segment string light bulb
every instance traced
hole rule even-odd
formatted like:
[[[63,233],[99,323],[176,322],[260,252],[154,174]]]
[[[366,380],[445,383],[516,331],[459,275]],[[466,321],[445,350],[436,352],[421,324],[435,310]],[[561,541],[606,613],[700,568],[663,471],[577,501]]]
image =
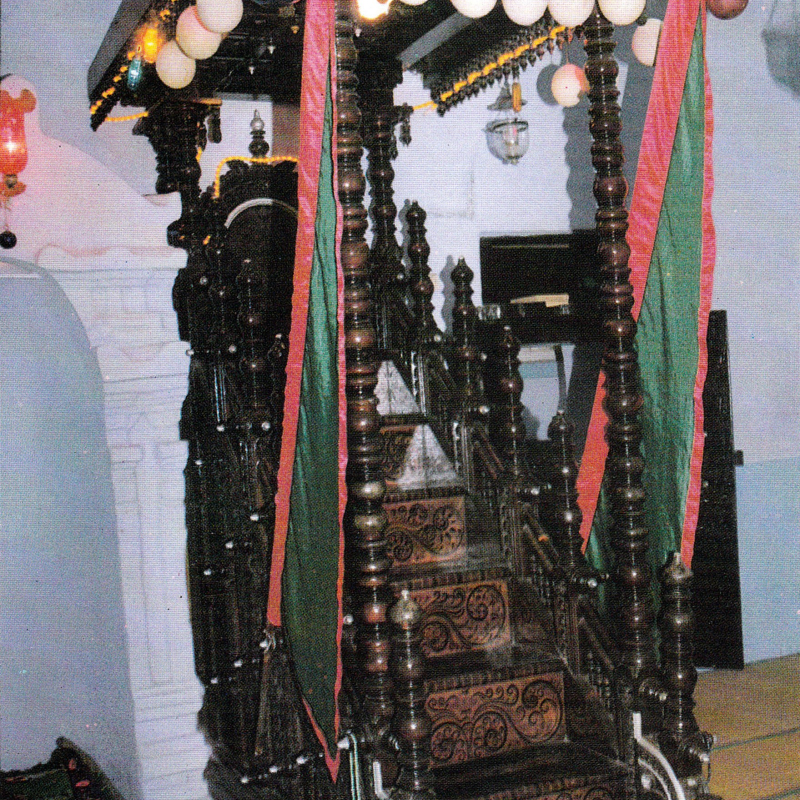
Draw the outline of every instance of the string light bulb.
[[[611,23],[617,26],[625,26],[631,24],[640,18],[645,9],[646,0],[598,0],[598,4],[601,12]]]
[[[153,23],[149,23],[145,28],[142,34],[140,47],[142,57],[146,62],[151,64],[156,62],[159,53],[162,45],[162,37],[159,27]]]
[[[568,28],[572,28],[584,23],[592,11],[594,6],[594,0],[549,0],[548,7],[554,20],[560,24]]]
[[[656,59],[658,47],[662,26],[662,21],[655,18],[649,18],[644,24],[637,27],[633,34],[631,42],[631,49],[638,61],[645,66],[654,66]]]

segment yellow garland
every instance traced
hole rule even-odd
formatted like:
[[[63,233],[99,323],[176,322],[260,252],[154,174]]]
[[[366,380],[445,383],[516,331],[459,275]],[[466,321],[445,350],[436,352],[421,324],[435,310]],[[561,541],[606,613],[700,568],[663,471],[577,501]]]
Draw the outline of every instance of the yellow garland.
[[[106,117],[104,122],[125,122],[139,119],[147,117],[149,113],[148,111],[145,111],[125,116],[113,117]]]
[[[217,167],[214,183],[214,198],[219,198],[221,174],[225,165],[231,162],[238,162],[258,164],[271,164],[285,162],[289,162],[298,163],[298,158],[291,156],[246,157],[235,156],[224,158]]]
[[[494,70],[502,66],[510,60],[517,59],[527,52],[538,47],[549,39],[555,39],[558,35],[566,30],[566,26],[556,26],[547,34],[500,55],[495,62],[490,62],[480,70],[470,73],[466,79],[455,83],[452,89],[439,94],[438,102],[444,102],[458,92],[474,83],[482,77],[486,77]],[[413,110],[436,106],[437,101],[429,101],[418,106],[415,106]]]

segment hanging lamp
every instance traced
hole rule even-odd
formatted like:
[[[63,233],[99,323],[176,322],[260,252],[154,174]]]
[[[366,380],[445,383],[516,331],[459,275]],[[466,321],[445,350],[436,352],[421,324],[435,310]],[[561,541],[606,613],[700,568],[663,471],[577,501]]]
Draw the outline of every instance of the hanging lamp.
[[[495,102],[488,106],[489,110],[500,111],[500,116],[488,124],[485,130],[487,138],[487,145],[492,154],[506,164],[516,164],[527,152],[529,145],[529,139],[528,122],[517,117],[522,107],[526,102],[522,98],[520,83],[515,79],[512,86],[505,84],[502,88],[500,94]]]

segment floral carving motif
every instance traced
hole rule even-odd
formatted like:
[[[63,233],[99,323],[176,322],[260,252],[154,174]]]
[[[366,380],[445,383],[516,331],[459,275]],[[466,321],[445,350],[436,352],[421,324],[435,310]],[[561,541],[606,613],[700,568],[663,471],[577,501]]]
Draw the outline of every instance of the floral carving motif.
[[[447,586],[413,592],[415,599],[423,611],[423,649],[427,656],[442,656],[477,648],[492,649],[510,643],[511,636],[508,612],[508,597],[505,582],[495,581],[468,585]]]
[[[448,691],[434,692],[428,697],[427,708],[433,722],[431,749],[434,765],[452,764],[521,749],[532,744],[549,740],[564,733],[563,684],[561,674],[549,674],[533,678],[527,677],[485,685]],[[601,795],[591,800],[603,800]]]
[[[429,500],[386,505],[389,523],[385,532],[393,564],[405,566],[425,562],[451,560],[465,555],[466,541],[464,523],[463,497],[440,500]]]

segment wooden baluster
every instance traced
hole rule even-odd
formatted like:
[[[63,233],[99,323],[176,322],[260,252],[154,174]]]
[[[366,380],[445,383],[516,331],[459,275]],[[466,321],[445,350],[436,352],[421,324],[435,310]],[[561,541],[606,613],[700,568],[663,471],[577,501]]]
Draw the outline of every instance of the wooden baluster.
[[[494,402],[491,409],[492,417],[490,421],[496,447],[499,452],[505,472],[500,484],[500,524],[501,540],[510,558],[512,568],[517,576],[527,574],[529,570],[519,513],[520,493],[531,486],[529,471],[526,465],[524,453],[526,430],[522,415],[524,407],[521,402],[523,383],[519,370],[519,355],[520,344],[509,325],[504,325],[500,337],[491,350],[492,361],[491,374],[494,385]]]
[[[453,346],[451,364],[455,382],[461,394],[461,407],[470,418],[485,416],[488,412],[481,379],[481,353],[476,342],[477,311],[472,300],[473,290],[471,285],[474,274],[462,257],[451,272],[454,296],[454,304],[452,312]]]
[[[694,704],[693,693],[698,678],[693,659],[694,615],[691,606],[691,571],[683,564],[680,553],[675,553],[662,574],[662,607],[660,616],[662,679],[667,692],[662,729],[658,737],[661,748],[680,778],[698,776],[702,770],[702,764],[708,762],[713,739],[700,731],[693,713]]]
[[[412,350],[416,364],[412,371],[413,392],[422,412],[428,414],[435,413],[433,399],[430,395],[426,358],[432,347],[442,342],[442,336],[433,317],[433,304],[431,300],[434,290],[428,265],[430,250],[425,234],[425,222],[426,214],[416,201],[410,207],[406,216],[408,227],[408,253],[411,264],[410,277],[410,290],[414,313],[414,326]]]
[[[383,288],[401,284],[406,278],[402,258],[402,251],[396,239],[397,208],[394,202],[392,160],[397,155],[394,129],[397,119],[392,90],[402,79],[402,69],[399,61],[388,62],[376,59],[358,64],[358,82],[363,119],[364,143],[367,153],[367,167],[366,176],[370,190],[369,215],[372,221],[372,239],[370,260],[375,306],[379,319],[377,328],[382,348],[392,348],[390,325],[384,305]]]
[[[474,274],[462,257],[451,272],[454,295],[454,304],[452,312],[453,344],[451,353],[450,366],[459,395],[459,412],[454,431],[454,443],[453,450],[456,456],[456,468],[468,491],[477,492],[472,449],[471,424],[488,415],[489,407],[483,392],[481,361],[481,353],[476,342],[477,311],[471,298],[473,293],[471,284]]]
[[[522,415],[524,407],[521,402],[523,383],[519,370],[519,357],[520,343],[509,325],[503,325],[502,334],[493,349],[493,375],[497,402],[492,410],[494,417],[492,427],[499,450],[507,470],[513,481],[522,478],[527,472],[524,460],[524,446],[526,435],[526,428]]]
[[[598,255],[602,277],[601,290],[605,340],[603,368],[606,379],[606,397],[604,404],[609,420],[606,432],[609,449],[607,464],[611,505],[611,545],[616,553],[615,584],[619,609],[622,657],[637,683],[639,694],[651,692],[657,671],[653,632],[654,615],[651,588],[651,570],[648,560],[648,532],[644,517],[643,460],[640,449],[641,427],[638,418],[642,403],[637,356],[634,346],[636,324],[632,316],[633,296],[628,265],[630,250],[625,238],[628,227],[628,215],[625,205],[627,184],[622,172],[624,153],[620,138],[621,124],[616,83],[618,68],[614,55],[613,27],[595,7],[584,27],[587,60],[585,69],[590,85],[590,129],[593,137],[592,160],[596,173],[594,193],[598,206],[596,220],[599,239]]]
[[[408,226],[408,255],[411,263],[410,278],[410,289],[414,308],[416,329],[415,333],[418,346],[424,346],[441,342],[442,338],[433,315],[434,307],[431,299],[434,292],[434,286],[430,276],[428,261],[430,253],[430,247],[427,241],[425,225],[426,213],[416,201],[411,204],[405,216]]]
[[[559,410],[548,427],[548,435],[553,447],[552,504],[548,511],[548,515],[552,523],[562,565],[566,573],[573,576],[587,568],[582,552],[583,541],[580,533],[582,514],[578,504],[578,493],[576,487],[578,467],[575,461],[573,442],[574,425],[566,416],[563,411]]]
[[[369,276],[369,249],[364,238],[367,213],[363,204],[365,181],[361,166],[360,114],[357,103],[355,70],[357,55],[353,40],[353,25],[348,17],[349,3],[339,0],[336,28],[337,78],[338,189],[343,215],[341,254],[344,276],[348,463],[347,478],[349,498],[345,522],[345,532],[351,557],[348,573],[357,621],[357,647],[363,675],[364,706],[379,735],[387,730],[393,711],[392,687],[389,672],[388,608],[390,597],[388,582],[389,563],[385,533],[387,519],[382,503],[386,488],[382,473],[382,444],[380,438],[380,422],[375,394],[378,368]]]
[[[422,650],[422,612],[417,603],[412,599],[408,590],[404,589],[400,598],[391,609],[390,618],[393,626],[392,653],[391,663],[395,689],[397,707],[392,726],[399,743],[399,775],[390,793],[394,800],[422,800],[431,799],[435,796],[431,788],[430,759],[431,721],[426,710],[425,675],[425,660]]]

